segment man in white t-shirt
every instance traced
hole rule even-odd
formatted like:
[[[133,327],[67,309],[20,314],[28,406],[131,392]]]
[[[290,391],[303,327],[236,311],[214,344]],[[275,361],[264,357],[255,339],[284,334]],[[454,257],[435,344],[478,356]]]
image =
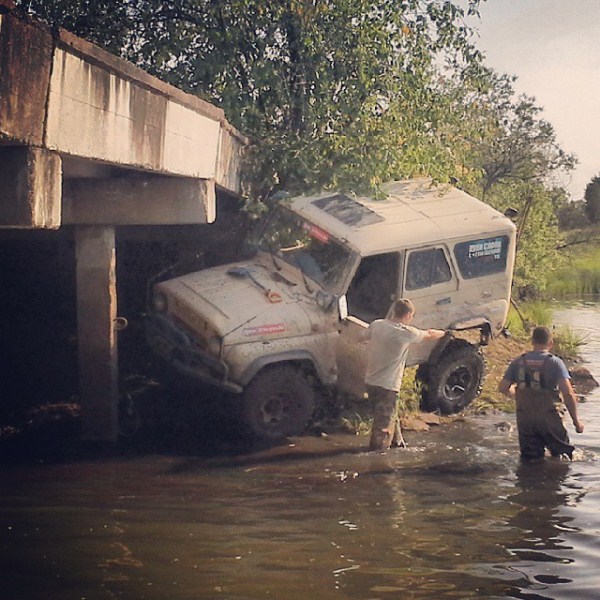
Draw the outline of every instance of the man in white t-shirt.
[[[398,416],[398,393],[400,389],[406,358],[410,344],[428,339],[439,339],[445,335],[445,331],[436,329],[422,330],[410,325],[415,313],[415,308],[411,301],[406,299],[399,299],[394,302],[386,318],[373,321],[365,332],[365,338],[369,340],[368,351],[368,361],[365,382],[369,398],[374,402],[374,416],[369,450],[388,450],[392,445],[405,447]]]

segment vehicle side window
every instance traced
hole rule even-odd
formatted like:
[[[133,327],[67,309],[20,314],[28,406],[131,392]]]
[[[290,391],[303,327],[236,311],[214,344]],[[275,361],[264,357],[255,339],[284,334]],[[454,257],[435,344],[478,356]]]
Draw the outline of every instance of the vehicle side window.
[[[506,269],[508,249],[508,236],[498,236],[492,238],[478,239],[457,244],[454,249],[454,253],[461,275],[466,279],[502,272]]]
[[[363,257],[346,294],[349,313],[367,322],[386,316],[397,291],[399,270],[399,257],[396,252],[367,257]]]
[[[450,281],[452,278],[452,273],[444,252],[442,248],[432,248],[424,250],[414,251],[409,254],[407,265],[405,290],[414,290],[429,287],[433,285]]]

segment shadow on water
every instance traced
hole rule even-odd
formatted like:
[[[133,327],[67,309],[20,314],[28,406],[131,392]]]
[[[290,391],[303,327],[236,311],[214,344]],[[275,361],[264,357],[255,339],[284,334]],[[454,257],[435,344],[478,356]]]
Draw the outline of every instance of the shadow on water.
[[[33,416],[26,417],[12,435],[6,431],[0,438],[0,462],[57,462],[106,458],[112,456],[131,457],[151,454],[210,457],[243,454],[283,444],[285,440],[275,440],[269,443],[252,438],[245,430],[236,417],[238,411],[235,399],[201,386],[181,385],[175,386],[155,382],[136,395],[133,409],[135,416],[135,426],[120,436],[117,444],[87,442],[81,439],[80,411],[77,405],[50,405]]]

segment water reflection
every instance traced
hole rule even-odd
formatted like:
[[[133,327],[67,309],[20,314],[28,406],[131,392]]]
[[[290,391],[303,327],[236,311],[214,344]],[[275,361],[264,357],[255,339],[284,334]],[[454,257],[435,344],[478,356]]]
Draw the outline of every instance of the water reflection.
[[[574,562],[569,553],[573,548],[565,539],[565,532],[579,531],[577,527],[572,526],[572,518],[561,513],[560,508],[569,503],[580,502],[585,492],[570,490],[564,486],[571,466],[567,461],[548,460],[540,464],[521,464],[517,470],[517,492],[507,499],[518,509],[507,525],[516,528],[521,536],[517,545],[508,548],[511,554],[519,560],[510,566],[513,571],[522,574],[524,579],[519,588],[512,591],[512,596],[518,598],[547,598],[552,597],[551,585],[570,583],[572,580],[568,569],[561,568],[562,565],[569,565]]]

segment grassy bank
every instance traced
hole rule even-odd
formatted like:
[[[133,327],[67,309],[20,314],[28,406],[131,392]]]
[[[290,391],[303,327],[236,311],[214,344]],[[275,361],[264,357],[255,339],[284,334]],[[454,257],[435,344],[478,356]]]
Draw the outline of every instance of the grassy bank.
[[[600,247],[587,245],[571,253],[567,258],[567,265],[552,274],[545,292],[546,297],[558,299],[565,299],[580,298],[592,296],[600,297]]]

